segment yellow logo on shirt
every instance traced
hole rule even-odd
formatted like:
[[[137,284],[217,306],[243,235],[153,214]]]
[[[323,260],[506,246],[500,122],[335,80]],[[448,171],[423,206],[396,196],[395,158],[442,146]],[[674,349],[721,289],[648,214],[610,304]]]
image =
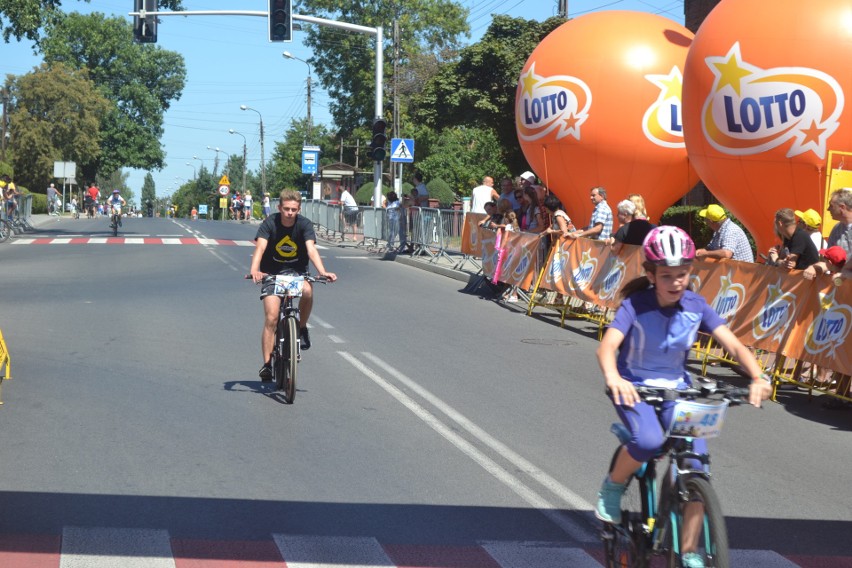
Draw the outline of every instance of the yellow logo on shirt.
[[[275,249],[279,256],[285,259],[291,259],[297,256],[298,252],[298,247],[288,234],[283,239],[279,241],[275,247]]]

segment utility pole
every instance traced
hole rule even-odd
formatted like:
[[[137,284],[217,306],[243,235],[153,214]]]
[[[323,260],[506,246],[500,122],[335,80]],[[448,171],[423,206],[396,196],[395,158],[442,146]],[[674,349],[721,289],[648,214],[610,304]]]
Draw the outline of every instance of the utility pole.
[[[400,56],[400,32],[398,19],[394,19],[393,24],[393,59],[393,134],[393,138],[400,138],[399,102],[398,81],[398,64]],[[392,163],[392,184],[394,191],[401,192],[402,174],[402,163]]]
[[[558,0],[558,16],[567,19],[568,17],[568,0]]]
[[[2,117],[2,133],[0,133],[0,160],[5,161],[6,157],[5,151],[6,149],[7,123],[7,115],[8,97],[6,89],[0,89],[0,103],[1,101],[3,106]]]

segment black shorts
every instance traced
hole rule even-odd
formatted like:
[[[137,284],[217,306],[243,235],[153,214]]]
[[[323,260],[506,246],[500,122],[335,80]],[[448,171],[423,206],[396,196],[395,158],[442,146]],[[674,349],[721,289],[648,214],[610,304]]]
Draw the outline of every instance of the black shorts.
[[[344,210],[344,219],[349,223],[354,223],[358,221],[359,210],[355,209],[353,210]]]

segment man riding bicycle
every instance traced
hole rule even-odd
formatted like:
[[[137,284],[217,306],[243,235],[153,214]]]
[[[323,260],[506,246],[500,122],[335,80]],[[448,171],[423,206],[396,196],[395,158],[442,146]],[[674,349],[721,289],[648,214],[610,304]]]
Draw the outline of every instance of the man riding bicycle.
[[[265,275],[275,275],[291,272],[302,274],[307,273],[309,261],[313,264],[319,275],[333,282],[338,278],[335,274],[326,271],[316,245],[316,235],[311,221],[299,214],[301,206],[301,194],[293,190],[282,190],[279,200],[278,213],[269,216],[260,226],[255,237],[256,246],[251,263],[251,277],[255,283],[260,283]],[[259,375],[264,382],[272,379],[270,361],[282,298],[274,294],[275,282],[268,280],[263,283],[260,297],[263,303],[265,317],[261,342],[263,362]],[[311,283],[305,281],[299,302],[300,318],[299,322],[301,349],[306,350],[311,346],[307,325],[313,303]]]
[[[110,223],[110,228],[115,228],[114,226],[117,222],[117,226],[121,226],[121,210],[122,206],[126,206],[126,202],[123,197],[121,197],[119,189],[114,189],[111,196],[107,200],[107,204],[109,208],[109,216],[117,215],[117,220]]]

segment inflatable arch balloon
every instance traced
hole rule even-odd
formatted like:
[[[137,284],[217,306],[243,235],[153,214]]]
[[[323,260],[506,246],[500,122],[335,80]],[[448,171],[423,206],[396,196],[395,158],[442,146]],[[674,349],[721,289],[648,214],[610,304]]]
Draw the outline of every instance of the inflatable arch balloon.
[[[562,25],[542,40],[523,67],[516,91],[516,128],[520,145],[532,169],[561,200],[576,225],[585,226],[589,221],[593,207],[589,197],[592,187],[603,186],[607,191],[608,201],[614,212],[616,203],[632,193],[641,193],[645,199],[650,218],[656,220],[697,182],[697,176],[689,165],[682,133],[681,96],[684,63],[694,35],[681,25],[657,15],[627,11],[604,11],[578,17]]]
[[[744,223],[763,252],[777,242],[773,223],[774,213],[781,208],[822,210],[829,150],[852,151],[852,111],[846,98],[852,91],[852,73],[848,72],[852,49],[852,3],[847,0],[823,0],[805,3],[794,0],[722,0],[703,22],[687,55],[683,96],[685,137],[689,159],[706,185],[729,211]]]

